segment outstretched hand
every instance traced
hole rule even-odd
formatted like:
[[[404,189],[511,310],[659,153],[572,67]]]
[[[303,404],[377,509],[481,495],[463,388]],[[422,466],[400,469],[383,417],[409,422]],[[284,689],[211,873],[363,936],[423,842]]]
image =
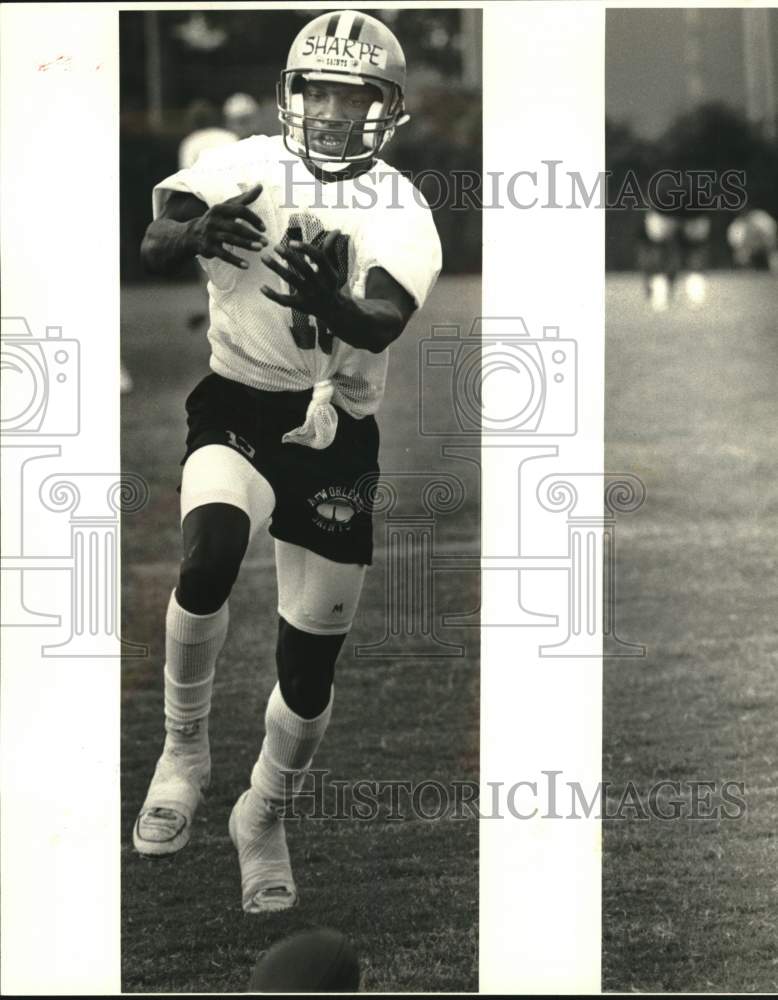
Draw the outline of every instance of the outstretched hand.
[[[190,234],[195,254],[207,258],[216,257],[244,270],[249,266],[247,261],[226,249],[225,244],[251,251],[261,250],[269,244],[264,234],[265,226],[259,216],[247,207],[259,197],[263,189],[261,184],[257,184],[248,191],[211,207],[208,211],[191,223]]]
[[[340,231],[334,230],[328,233],[321,247],[298,241],[290,241],[287,247],[278,244],[273,250],[288,266],[267,254],[261,260],[293,289],[292,294],[282,294],[264,284],[261,288],[262,293],[273,302],[305,313],[323,318],[337,305],[339,291],[344,281],[339,275],[335,249]]]

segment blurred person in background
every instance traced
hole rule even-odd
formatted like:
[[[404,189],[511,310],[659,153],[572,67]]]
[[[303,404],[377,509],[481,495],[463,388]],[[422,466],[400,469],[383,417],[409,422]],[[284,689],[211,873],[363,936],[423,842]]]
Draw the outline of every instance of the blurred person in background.
[[[257,101],[249,95],[244,93],[235,93],[226,100],[223,107],[223,117],[226,128],[239,140],[247,138],[257,133],[258,118],[260,107]]]
[[[704,305],[707,291],[706,274],[709,264],[711,224],[708,215],[698,215],[683,217],[652,209],[643,214],[637,236],[637,261],[644,278],[646,294],[653,311],[662,312],[668,309],[679,283],[679,275],[683,275],[683,292],[692,308]]]
[[[210,101],[200,99],[192,102],[187,111],[187,121],[190,131],[180,144],[178,154],[179,169],[185,169],[193,166],[203,151],[236,142],[240,137],[232,129],[222,126],[221,118],[217,109]]]
[[[134,386],[134,382],[130,373],[125,364],[121,361],[120,368],[120,394],[127,394],[133,391]]]
[[[760,270],[778,270],[778,225],[773,217],[766,211],[759,209],[753,209],[740,216],[731,223],[727,230],[727,240],[731,250],[735,266],[743,268],[752,268]]]
[[[679,229],[678,220],[668,214],[651,209],[642,216],[636,239],[637,262],[643,276],[646,295],[654,312],[661,312],[668,309],[676,278],[681,266],[681,253],[678,235]]]
[[[242,134],[250,118],[256,108],[256,103],[246,94],[234,94],[225,102],[221,117],[215,106],[209,101],[201,99],[192,102],[187,111],[188,125],[192,131],[183,139],[179,147],[178,156],[179,170],[193,167],[202,152],[237,142],[252,132]],[[207,320],[207,312],[201,308],[188,315],[188,327],[195,330]],[[201,286],[205,285],[206,279],[202,271],[198,268],[198,278]],[[227,127],[222,127],[222,116]]]
[[[681,220],[679,227],[679,237],[684,275],[684,289],[687,299],[692,306],[696,307],[704,304],[707,292],[706,273],[709,265],[711,224],[708,215],[698,215]]]
[[[275,544],[278,597],[275,656],[278,679],[266,706],[264,739],[248,785],[232,811],[229,828],[240,862],[243,910],[251,914],[285,910],[298,902],[282,819],[328,727],[332,711],[335,664],[358,607],[366,569],[372,559],[371,487],[378,477],[378,429],[375,417],[384,394],[389,349],[434,286],[442,265],[440,241],[427,202],[401,173],[377,157],[405,120],[405,57],[397,39],[381,21],[360,12],[340,10],[315,17],[296,37],[278,85],[278,109],[284,135],[259,135],[201,154],[195,164],[156,184],[153,219],[144,238],[141,255],[152,273],[171,274],[197,256],[209,274],[211,370],[187,398],[188,432],[181,488],[182,562],[166,617],[165,744],[133,830],[134,848],[145,856],[173,855],[189,842],[194,813],[210,780],[209,716],[216,662],[228,632],[228,599],[252,535],[267,523]],[[258,659],[267,653],[271,623],[257,630]]]

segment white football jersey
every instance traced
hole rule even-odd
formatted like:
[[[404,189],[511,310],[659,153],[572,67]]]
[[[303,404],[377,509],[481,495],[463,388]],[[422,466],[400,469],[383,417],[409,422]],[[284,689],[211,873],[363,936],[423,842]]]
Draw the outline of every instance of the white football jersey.
[[[334,387],[333,401],[356,418],[376,412],[383,396],[388,362],[388,350],[377,354],[354,348],[333,336],[312,317],[275,304],[260,292],[263,284],[288,294],[288,285],[261,261],[261,255],[270,253],[274,245],[293,239],[318,244],[327,232],[338,229],[342,235],[336,248],[342,276],[352,296],[363,299],[368,271],[375,266],[385,269],[422,307],[441,269],[441,247],[430,209],[419,192],[400,172],[379,160],[368,173],[353,179],[319,183],[300,159],[285,149],[281,137],[255,136],[223,148],[204,151],[194,166],[180,171],[155,186],[153,200],[155,219],[171,191],[190,192],[211,207],[262,183],[263,191],[250,208],[263,219],[270,246],[259,253],[236,248],[233,252],[250,262],[245,271],[221,260],[199,258],[209,277],[211,368],[220,375],[265,390],[302,390],[329,379]]]

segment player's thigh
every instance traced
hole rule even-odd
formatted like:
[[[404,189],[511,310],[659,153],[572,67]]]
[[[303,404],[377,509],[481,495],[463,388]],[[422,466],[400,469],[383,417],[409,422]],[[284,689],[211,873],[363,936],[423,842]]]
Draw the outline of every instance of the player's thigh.
[[[337,563],[301,547],[287,542],[275,540],[279,603],[278,608],[279,615],[296,628],[313,634],[332,635],[347,633],[351,628],[361,596],[366,566]]]
[[[240,453],[224,445],[213,444],[198,448],[186,460],[183,471],[181,489],[181,524],[193,509],[209,504],[228,504],[242,509],[249,517],[251,535],[270,518],[275,506],[275,494],[268,481]]]

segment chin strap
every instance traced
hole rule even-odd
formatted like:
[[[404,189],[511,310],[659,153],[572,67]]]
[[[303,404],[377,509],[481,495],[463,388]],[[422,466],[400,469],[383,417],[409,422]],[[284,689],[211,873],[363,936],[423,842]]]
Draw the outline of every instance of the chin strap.
[[[314,383],[312,398],[308,406],[304,423],[300,426],[284,434],[281,442],[307,446],[320,451],[330,446],[334,440],[338,424],[337,412],[331,403],[334,387],[330,378]]]

